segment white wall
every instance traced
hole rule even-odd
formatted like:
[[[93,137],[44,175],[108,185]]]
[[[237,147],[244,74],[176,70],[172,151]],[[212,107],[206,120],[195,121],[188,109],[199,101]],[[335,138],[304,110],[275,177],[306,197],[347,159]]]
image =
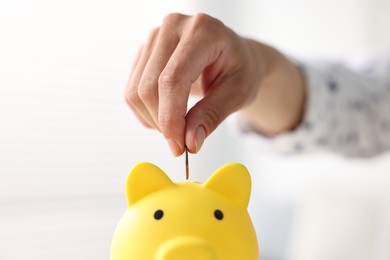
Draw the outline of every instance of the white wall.
[[[390,40],[390,33],[388,29],[389,19],[390,2],[385,0],[346,0],[342,1],[334,0],[324,1],[296,0],[292,1],[286,0],[265,0],[255,1],[251,0],[235,1],[212,0],[214,1],[200,0],[197,3],[197,8],[221,19],[228,25],[243,35],[255,38],[269,43],[288,53],[310,58],[338,59],[377,49],[389,48]]]
[[[122,95],[136,50],[146,38],[149,31],[160,23],[161,19],[169,12],[193,13],[201,11],[214,15],[242,34],[266,41],[290,53],[310,57],[340,57],[373,47],[382,47],[389,43],[389,3],[381,0],[315,1],[208,1],[204,0],[184,1],[165,0],[129,1],[82,1],[17,0],[0,2],[0,260],[35,259],[108,259],[110,239],[116,224],[125,207],[124,180],[130,167],[141,161],[150,161],[160,166],[175,180],[184,180],[184,158],[173,158],[160,134],[141,127],[124,103]],[[261,154],[232,135],[225,123],[206,143],[198,155],[190,157],[191,174],[194,180],[204,180],[212,171],[226,162],[241,161],[253,172],[254,189],[251,208],[259,233],[263,260],[290,258],[304,260],[331,248],[332,244],[321,246],[324,241],[313,239],[327,220],[320,217],[322,210],[330,209],[334,212],[344,205],[366,205],[369,210],[353,207],[343,215],[369,212],[354,223],[367,225],[356,237],[364,237],[369,233],[371,238],[378,240],[373,247],[360,247],[361,252],[369,254],[375,248],[379,255],[364,259],[390,259],[389,255],[382,243],[388,239],[385,226],[386,220],[381,220],[379,227],[371,227],[373,218],[385,216],[381,198],[387,198],[389,164],[388,156],[371,162],[348,162],[336,157],[310,157],[283,159]],[[328,231],[344,226],[342,219],[334,217]],[[343,198],[339,204],[337,199],[331,200],[331,206],[323,202],[329,201],[328,190]],[[311,251],[301,247],[308,241],[313,242]],[[308,219],[314,228],[304,228]]]
[[[138,47],[152,28],[158,25],[165,13],[186,9],[173,1],[60,1],[0,1],[0,260],[33,259],[73,259],[88,260],[108,259],[110,240],[116,224],[125,207],[124,181],[128,171],[136,162],[145,161],[154,162],[177,179],[184,180],[184,158],[175,159],[171,156],[165,143],[157,133],[143,129],[125,105],[123,94],[131,63]]]

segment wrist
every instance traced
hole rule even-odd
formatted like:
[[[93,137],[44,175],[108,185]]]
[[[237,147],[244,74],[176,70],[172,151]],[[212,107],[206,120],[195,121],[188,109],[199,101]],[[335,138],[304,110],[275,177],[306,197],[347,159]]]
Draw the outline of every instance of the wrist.
[[[267,45],[252,40],[248,40],[248,45],[251,46],[254,72],[252,72],[255,79],[257,91],[255,96],[250,103],[240,111],[245,120],[256,130],[268,135],[274,135],[294,129],[301,122],[304,105],[305,88],[303,78],[298,68],[277,50]]]
[[[253,86],[258,88],[270,72],[271,68],[272,59],[270,59],[269,50],[267,50],[267,46],[251,39],[244,39],[248,49],[250,76],[254,78],[253,83],[257,86]]]

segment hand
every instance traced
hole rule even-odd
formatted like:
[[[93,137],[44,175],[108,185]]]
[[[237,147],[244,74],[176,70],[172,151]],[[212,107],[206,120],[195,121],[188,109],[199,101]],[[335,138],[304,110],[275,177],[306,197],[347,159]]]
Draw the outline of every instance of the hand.
[[[125,95],[127,102],[139,120],[147,127],[159,130],[167,140],[173,154],[177,156],[183,153],[185,144],[190,152],[197,153],[205,140],[227,116],[248,104],[255,98],[266,67],[259,51],[253,51],[255,44],[251,41],[240,37],[218,20],[204,14],[189,16],[178,14],[171,14],[166,16],[161,26],[151,32],[148,40],[141,48],[134,64]],[[187,105],[190,93],[203,95],[200,101],[187,111]]]

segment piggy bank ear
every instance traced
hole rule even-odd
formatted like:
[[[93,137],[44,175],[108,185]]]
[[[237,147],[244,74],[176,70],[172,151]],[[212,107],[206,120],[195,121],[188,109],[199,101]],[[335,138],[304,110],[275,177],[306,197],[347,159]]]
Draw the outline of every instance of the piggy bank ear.
[[[138,164],[132,168],[127,178],[126,185],[126,190],[127,200],[128,206],[130,206],[147,195],[151,193],[160,189],[175,185],[165,173],[158,167],[150,163],[144,162]]]
[[[211,177],[202,185],[205,187],[211,189],[227,197],[242,207],[247,208],[249,203],[251,188],[251,182],[249,173],[247,169],[244,165],[237,163],[231,163],[223,166],[213,173]]]

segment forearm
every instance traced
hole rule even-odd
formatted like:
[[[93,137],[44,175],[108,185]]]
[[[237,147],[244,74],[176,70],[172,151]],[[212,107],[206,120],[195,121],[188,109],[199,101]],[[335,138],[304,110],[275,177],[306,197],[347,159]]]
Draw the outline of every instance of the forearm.
[[[304,105],[305,89],[303,77],[297,67],[278,51],[271,47],[251,40],[246,40],[253,55],[254,63],[262,72],[259,81],[258,90],[257,94],[251,102],[239,111],[241,114],[250,125],[257,130],[267,135],[273,135],[288,131],[296,127],[300,122],[302,117]]]

